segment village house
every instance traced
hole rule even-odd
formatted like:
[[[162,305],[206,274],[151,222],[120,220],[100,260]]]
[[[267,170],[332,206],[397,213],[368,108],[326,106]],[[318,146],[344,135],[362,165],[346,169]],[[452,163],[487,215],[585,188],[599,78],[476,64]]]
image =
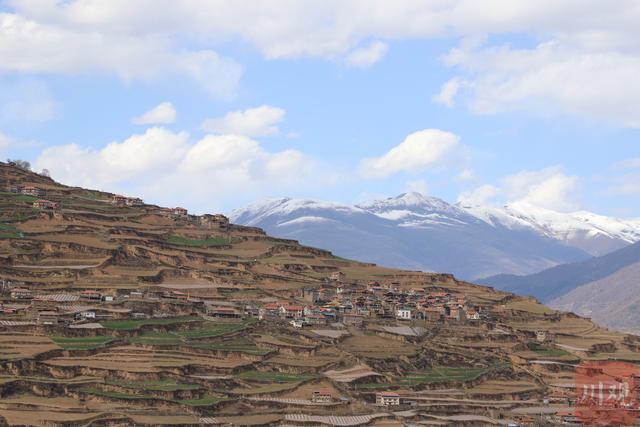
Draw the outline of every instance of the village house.
[[[344,273],[340,271],[336,271],[336,272],[331,273],[330,278],[331,281],[340,282],[342,282],[345,278],[346,277]]]
[[[319,313],[313,313],[307,314],[304,319],[306,324],[313,326],[318,326],[325,325],[327,321],[325,316]]]
[[[44,325],[53,325],[58,324],[61,318],[62,314],[56,311],[50,310],[44,311],[38,311],[36,317],[37,323]]]
[[[293,318],[295,319],[302,318],[304,314],[304,307],[299,305],[287,305],[289,304],[280,306],[280,313],[283,317],[288,318]]]
[[[206,305],[206,311],[208,315],[212,317],[225,318],[242,318],[242,314],[238,309],[234,307],[220,306],[212,306]]]
[[[458,306],[453,306],[455,307],[448,307],[448,318],[453,320],[460,321],[465,319],[465,312],[463,308]]]
[[[209,228],[218,228],[222,230],[227,230],[229,226],[229,221],[227,217],[223,215],[219,214],[211,215],[213,214],[205,214],[198,217],[198,221],[200,225]]]
[[[142,206],[144,203],[142,199],[135,197],[126,197],[125,204],[127,206]]]
[[[480,314],[477,310],[473,309],[467,309],[465,313],[467,319],[470,320],[480,320]]]
[[[180,300],[187,300],[189,297],[189,295],[183,292],[179,291],[164,291],[160,294],[161,298],[167,299]]]
[[[127,204],[127,197],[119,195],[115,195],[112,197],[111,204],[113,204],[114,206],[121,207],[125,207]]]
[[[303,327],[305,323],[303,319],[293,319],[288,323],[295,328],[301,328]]]
[[[445,315],[445,311],[444,307],[427,307],[424,311],[425,316],[425,320],[432,322],[435,322],[443,320]]]
[[[188,210],[182,207],[176,207],[172,210],[172,214],[175,216],[180,217],[187,217],[188,215]]]
[[[317,403],[330,403],[334,400],[329,390],[325,389],[322,390],[316,390],[312,391],[311,400],[312,402]]]
[[[31,290],[26,288],[13,288],[11,291],[10,295],[12,299],[31,299],[33,295]]]
[[[264,304],[260,311],[259,319],[261,320],[265,318],[274,318],[279,317],[280,313],[280,304],[279,304],[275,302],[270,302],[272,303],[268,303]]]
[[[376,405],[381,406],[400,406],[400,395],[396,393],[390,392],[380,392],[376,394]]]
[[[31,186],[25,186],[21,188],[21,192],[22,194],[36,197],[40,197],[44,196],[45,193],[43,189],[38,188]]]
[[[35,201],[34,201],[32,207],[38,209],[42,209],[53,210],[58,209],[59,206],[58,203],[50,201],[43,199],[39,199]]]
[[[411,320],[412,318],[412,312],[410,309],[406,308],[400,308],[396,310],[396,318],[400,320]]]
[[[541,343],[551,342],[555,341],[555,334],[552,333],[547,331],[539,330],[537,331],[536,332],[536,340]]]
[[[80,320],[95,319],[96,315],[95,311],[83,311],[76,313],[75,316],[74,316],[76,320]]]
[[[244,315],[250,317],[258,317],[260,312],[259,308],[257,306],[251,305],[245,305],[244,308]]]
[[[101,293],[95,290],[83,290],[80,295],[81,299],[92,301],[101,301],[102,297]]]

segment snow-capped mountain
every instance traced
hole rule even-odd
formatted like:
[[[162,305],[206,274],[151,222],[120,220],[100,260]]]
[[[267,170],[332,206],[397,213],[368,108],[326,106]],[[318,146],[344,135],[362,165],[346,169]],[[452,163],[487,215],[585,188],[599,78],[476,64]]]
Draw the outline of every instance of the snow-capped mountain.
[[[393,221],[397,221],[399,226],[410,227],[461,226],[477,221],[462,209],[437,198],[425,196],[416,192],[402,194],[398,197],[372,201],[356,206],[359,208],[374,214],[379,217]]]
[[[540,234],[563,242],[568,245],[579,248],[595,256],[602,255],[640,240],[640,220],[629,221],[600,215],[585,211],[566,213],[558,212],[521,202],[517,202],[501,207],[459,205],[462,209],[491,225],[511,229],[530,229]]]
[[[462,278],[473,279],[502,273],[529,274],[563,263],[580,261],[627,245],[640,239],[640,224],[600,216],[586,212],[566,214],[518,204],[500,208],[456,205],[417,193],[406,193],[396,197],[352,206],[315,200],[289,198],[266,200],[232,212],[230,216],[235,223],[262,227],[271,234],[299,240],[304,244],[328,249],[341,256],[360,259],[388,266],[454,273]]]

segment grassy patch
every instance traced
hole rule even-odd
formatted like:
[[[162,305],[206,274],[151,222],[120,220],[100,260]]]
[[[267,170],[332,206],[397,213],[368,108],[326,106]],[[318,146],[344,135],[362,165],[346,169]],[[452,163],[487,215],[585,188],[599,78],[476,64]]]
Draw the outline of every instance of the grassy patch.
[[[172,244],[184,246],[197,247],[205,247],[225,245],[232,243],[230,240],[223,237],[217,236],[209,237],[205,239],[192,239],[176,235],[171,235],[167,238],[167,242]]]
[[[123,399],[136,400],[153,398],[145,395],[132,394],[122,393],[117,392],[105,391],[99,389],[91,388],[80,388],[79,391],[84,393],[91,394],[97,396],[118,399]]]
[[[286,383],[269,383],[257,386],[254,386],[246,388],[237,388],[232,390],[231,393],[237,394],[248,395],[274,393],[287,390],[293,389],[299,386],[301,382],[288,382]]]
[[[561,349],[551,348],[541,346],[537,345],[531,351],[542,357],[560,357],[570,355],[570,353]]]
[[[180,332],[180,335],[185,338],[192,339],[216,337],[233,333],[240,331],[253,324],[258,320],[251,318],[238,323],[207,323],[201,328]]]
[[[242,322],[230,323],[217,323],[209,322],[205,323],[203,327],[184,331],[166,332],[157,332],[153,331],[145,332],[138,336],[129,339],[130,342],[136,344],[161,345],[176,345],[186,343],[190,340],[194,340],[221,336],[233,333],[244,329],[257,321],[254,319],[248,319]]]
[[[409,387],[427,384],[452,381],[463,382],[472,381],[487,372],[492,368],[435,368],[427,370],[414,371],[402,377],[395,377],[394,381],[385,383],[368,383],[360,385],[359,387],[372,389],[379,388],[386,388],[390,386],[402,386]]]
[[[298,382],[318,378],[318,375],[314,374],[292,374],[276,372],[247,371],[246,371],[239,374],[238,377],[245,380],[250,380],[264,382],[276,382],[280,383],[289,382]]]
[[[0,191],[0,196],[11,197],[12,201],[25,202],[32,202],[38,199],[37,197],[29,195],[19,193],[1,192]]]
[[[181,390],[195,390],[200,388],[200,385],[196,384],[183,383],[179,383],[172,380],[156,381],[126,381],[106,378],[106,384],[118,386],[125,388],[139,389],[153,391],[165,391],[169,392]]]
[[[107,329],[124,330],[134,330],[147,325],[169,325],[201,320],[203,320],[199,317],[193,316],[182,316],[184,317],[150,319],[128,320],[114,320],[101,322],[102,326]]]
[[[4,223],[0,223],[0,238],[4,239],[11,238],[23,238],[24,236],[25,235],[12,224]]]
[[[157,332],[152,331],[148,332],[145,332],[138,336],[129,338],[128,339],[129,342],[134,344],[151,345],[178,345],[183,343],[183,339],[176,333],[170,332]]]
[[[73,204],[68,206],[71,208],[81,210],[93,210],[102,211],[106,213],[134,212],[134,209],[127,207],[116,207],[111,205],[105,204],[78,203]]]
[[[196,399],[189,399],[175,400],[174,402],[187,405],[194,406],[206,406],[218,403],[222,401],[226,400],[226,398],[218,396],[206,396]]]
[[[51,338],[57,345],[66,350],[81,350],[94,349],[102,346],[114,340],[114,337],[108,336],[77,337],[69,337],[55,336]]]

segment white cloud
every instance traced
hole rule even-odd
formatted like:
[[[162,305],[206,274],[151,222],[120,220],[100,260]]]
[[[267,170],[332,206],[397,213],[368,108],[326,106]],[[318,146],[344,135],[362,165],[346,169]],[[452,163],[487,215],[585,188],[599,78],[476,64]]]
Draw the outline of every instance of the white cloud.
[[[246,162],[250,162],[254,160],[262,154],[262,150],[257,142],[247,137],[236,135],[208,135],[196,143],[188,152],[178,168],[185,172],[198,172],[209,169],[230,167],[247,167]]]
[[[478,187],[472,190],[463,192],[460,194],[457,201],[465,205],[476,206],[481,206],[491,204],[493,200],[499,193],[499,189],[494,186],[489,184],[485,184]]]
[[[365,68],[370,66],[381,60],[386,54],[388,50],[388,44],[379,41],[375,41],[364,47],[358,48],[349,53],[345,60],[345,62],[348,67],[359,68]]]
[[[459,202],[472,205],[481,205],[499,203],[523,203],[559,211],[572,211],[580,208],[580,204],[578,188],[578,177],[565,174],[560,166],[552,166],[536,171],[524,171],[502,178],[497,186],[486,184],[469,191],[461,193],[458,198]]]
[[[509,200],[522,202],[559,211],[571,211],[579,208],[579,204],[576,193],[578,181],[577,177],[566,175],[559,166],[549,167],[539,171],[523,171],[517,174],[509,176],[503,180],[504,189]]]
[[[411,181],[407,181],[406,186],[407,192],[416,192],[420,193],[424,195],[428,194],[428,185],[425,180],[415,180]]]
[[[364,159],[361,163],[360,171],[363,176],[369,178],[382,178],[400,172],[415,172],[432,167],[437,167],[451,155],[459,145],[459,137],[452,133],[436,129],[427,129],[410,134],[403,142],[380,157]]]
[[[188,132],[175,133],[159,127],[149,128],[143,135],[134,135],[121,142],[112,142],[99,152],[102,160],[110,169],[126,172],[142,172],[154,168],[167,166],[178,161],[187,149]]]
[[[82,147],[76,144],[50,147],[45,149],[36,160],[35,165],[36,169],[46,169],[50,170],[54,178],[66,183],[104,189],[132,178],[147,173],[160,173],[165,169],[176,163],[184,154],[188,148],[187,143],[189,135],[185,132],[175,133],[162,128],[155,127],[147,130],[144,134],[134,135],[121,142],[113,142],[98,150]]]
[[[209,211],[214,208],[237,206],[267,192],[307,189],[333,183],[332,173],[324,167],[322,175],[315,160],[296,150],[287,150],[272,152],[265,150],[258,141],[239,135],[207,135],[195,142],[190,142],[187,132],[174,132],[156,126],[142,134],[134,135],[120,142],[113,142],[99,149],[86,148],[73,144],[51,147],[44,150],[35,162],[35,169],[49,169],[54,178],[64,183],[141,196],[165,205],[186,204],[200,211]]]
[[[175,122],[177,115],[176,110],[170,102],[163,102],[152,109],[139,116],[132,119],[132,123],[141,125],[154,124],[170,124]]]
[[[447,56],[447,63],[459,70],[460,76],[446,82],[435,100],[452,106],[459,97],[475,112],[491,113],[521,109],[538,113],[562,112],[612,121],[627,126],[640,127],[636,106],[640,95],[635,79],[639,72],[640,8],[634,0],[603,2],[598,0],[517,2],[501,0],[444,0],[427,2],[418,0],[327,0],[319,1],[269,0],[254,2],[193,0],[188,2],[161,0],[69,0],[12,0],[0,17],[0,70],[32,73],[55,72],[71,74],[97,72],[116,74],[124,79],[156,80],[171,75],[190,78],[216,95],[231,96],[243,70],[233,60],[220,57],[215,50],[221,45],[238,40],[252,46],[268,59],[308,57],[329,59],[352,66],[369,66],[384,55],[387,44],[396,40],[445,38],[481,40],[486,34],[527,36],[540,43],[532,48],[496,47],[490,39],[487,47],[467,43]]]
[[[449,80],[435,97],[437,101],[449,106],[454,105],[456,99],[462,100],[471,111],[481,114],[492,114],[520,110],[543,116],[566,114],[603,120],[628,127],[640,127],[640,113],[637,108],[640,98],[640,85],[635,83],[640,72],[640,57],[637,53],[613,50],[593,51],[569,44],[564,39],[541,43],[531,49],[517,49],[509,46],[477,48],[456,48],[445,57],[445,63],[460,70],[463,75]]]
[[[451,107],[455,106],[455,98],[458,93],[460,89],[465,83],[460,78],[456,77],[446,82],[441,88],[440,92],[433,96],[433,100],[438,103]]]
[[[222,57],[212,50],[189,50],[175,49],[168,34],[160,32],[141,34],[137,32],[101,32],[95,29],[78,27],[68,23],[59,26],[30,19],[18,14],[0,13],[0,71],[23,73],[60,73],[74,75],[80,73],[112,73],[126,81],[135,80],[156,81],[173,76],[190,79],[213,95],[223,97],[233,96],[242,73],[242,67],[231,59]],[[52,2],[39,1],[44,10],[56,11]],[[95,10],[96,17],[105,10]]]
[[[278,124],[283,121],[286,113],[284,109],[267,105],[263,105],[258,107],[242,110],[227,113],[224,117],[218,118],[207,119],[202,123],[201,128],[206,131],[222,134],[235,134],[249,136],[266,136],[278,134],[279,132]]]

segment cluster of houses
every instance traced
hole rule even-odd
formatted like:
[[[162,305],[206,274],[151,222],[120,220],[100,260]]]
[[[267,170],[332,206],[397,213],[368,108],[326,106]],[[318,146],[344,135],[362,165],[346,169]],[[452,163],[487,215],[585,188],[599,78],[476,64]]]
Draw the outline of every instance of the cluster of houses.
[[[119,195],[114,195],[111,200],[111,204],[117,207],[122,207],[141,206],[144,204],[143,200],[139,198],[135,197],[131,197]]]
[[[3,293],[7,294],[13,302],[0,304],[0,313],[3,319],[26,320],[39,324],[48,325],[98,319],[110,319],[116,315],[126,315],[130,310],[114,309],[107,307],[101,307],[95,303],[112,302],[116,299],[112,294],[105,294],[95,290],[85,290],[75,294],[67,293],[35,293],[28,288],[20,286],[3,287]]]
[[[29,185],[21,186],[13,185],[9,185],[6,189],[9,193],[21,194],[39,198],[32,203],[33,208],[43,210],[55,210],[59,208],[59,204],[55,202],[47,200],[43,198],[46,194],[44,189]]]
[[[217,299],[195,298],[184,292],[160,288],[146,291],[134,290],[116,297],[120,301],[160,302],[188,306],[169,311],[196,311],[210,317],[235,319],[254,317],[268,321],[284,321],[297,328],[326,325],[338,322],[347,325],[361,325],[366,319],[375,318],[404,321],[414,321],[419,320],[433,322],[468,321],[480,320],[481,310],[469,303],[463,296],[432,288],[401,289],[398,283],[381,284],[373,281],[367,284],[345,283],[342,273],[337,272],[331,274],[324,283],[316,287],[307,287],[281,300],[236,302]],[[14,286],[7,292],[15,302],[46,300],[69,303],[78,302],[98,303],[115,301],[116,296],[95,290],[87,290],[73,294],[35,294],[25,286]],[[538,337],[539,342],[545,342],[545,337]]]
[[[10,185],[7,187],[7,191],[11,193],[22,194],[31,196],[36,197],[43,197],[45,194],[45,190],[34,186],[28,185],[24,186]]]
[[[345,324],[359,324],[367,318],[382,318],[402,320],[421,320],[434,322],[479,320],[481,315],[479,308],[469,304],[463,296],[444,291],[431,291],[421,288],[407,290],[401,289],[395,284],[382,285],[377,282],[371,282],[366,286],[342,283],[343,275],[336,273],[330,275],[328,285],[317,288],[304,288],[296,298],[305,302],[275,301],[263,304],[259,310],[259,319],[285,319],[294,327],[314,326],[339,321]]]

